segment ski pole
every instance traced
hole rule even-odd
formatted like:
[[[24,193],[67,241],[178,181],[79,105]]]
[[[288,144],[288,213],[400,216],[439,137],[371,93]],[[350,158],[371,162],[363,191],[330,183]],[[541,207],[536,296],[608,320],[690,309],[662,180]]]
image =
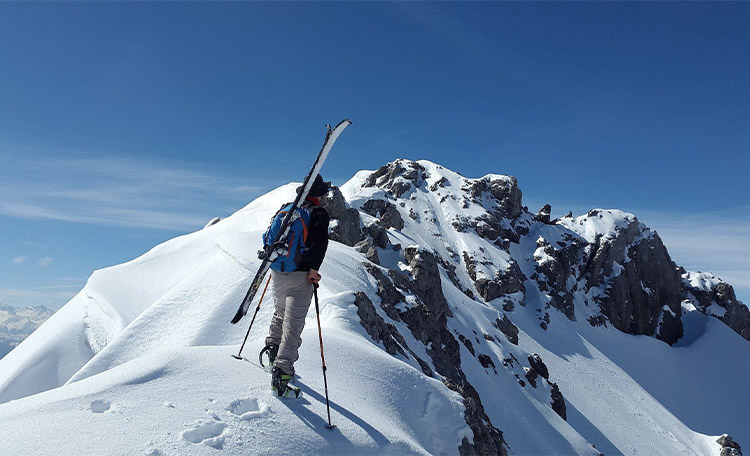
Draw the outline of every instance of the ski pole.
[[[322,368],[323,372],[326,403],[328,418],[328,423],[326,426],[327,429],[331,430],[337,427],[331,423],[330,407],[329,403],[327,383],[326,372],[327,368],[325,363],[322,334],[319,311],[319,306],[318,299],[317,290],[319,286],[317,283],[313,283],[313,291],[315,299],[315,306],[318,325],[320,345],[321,352]]]
[[[270,273],[269,276],[261,296],[259,301],[247,332],[240,349],[237,355],[230,355],[236,359],[241,360],[244,358],[240,355],[248,338],[251,329],[258,312],[267,289],[271,279]]]

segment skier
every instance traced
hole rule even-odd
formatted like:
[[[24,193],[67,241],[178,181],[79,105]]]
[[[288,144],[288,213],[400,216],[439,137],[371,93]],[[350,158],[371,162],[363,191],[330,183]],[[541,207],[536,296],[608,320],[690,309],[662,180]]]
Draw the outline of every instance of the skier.
[[[329,216],[326,210],[320,206],[320,198],[326,194],[330,187],[330,182],[325,182],[318,174],[305,200],[298,209],[299,219],[294,222],[287,239],[288,255],[276,259],[271,266],[271,272],[275,302],[275,312],[272,318],[266,345],[261,352],[261,356],[266,352],[272,371],[271,388],[280,396],[286,396],[290,390],[298,397],[299,390],[288,385],[294,374],[294,364],[298,357],[298,349],[302,342],[301,337],[312,296],[313,284],[317,284],[322,278],[318,272],[327,251]],[[273,231],[292,204],[286,204],[275,216],[271,226],[264,236],[264,243],[273,238]],[[303,191],[301,186],[296,192]]]

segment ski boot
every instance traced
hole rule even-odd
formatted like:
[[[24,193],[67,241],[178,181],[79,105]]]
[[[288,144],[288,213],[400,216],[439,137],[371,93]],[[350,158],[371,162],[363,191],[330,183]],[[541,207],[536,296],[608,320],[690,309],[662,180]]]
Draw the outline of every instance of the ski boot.
[[[275,359],[278,353],[279,345],[274,343],[267,343],[265,347],[260,351],[259,356],[259,363],[264,369],[269,370],[274,366]],[[268,360],[268,366],[264,365],[263,360],[263,354],[267,352]]]
[[[288,384],[293,377],[293,375],[287,373],[277,367],[272,367],[272,377],[271,388],[279,397],[292,398],[299,398],[301,394],[300,388]]]

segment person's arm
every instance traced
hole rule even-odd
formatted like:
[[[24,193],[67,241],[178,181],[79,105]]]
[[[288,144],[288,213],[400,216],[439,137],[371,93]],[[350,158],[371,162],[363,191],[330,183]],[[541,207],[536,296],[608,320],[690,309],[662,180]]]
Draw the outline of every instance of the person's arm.
[[[317,283],[320,279],[318,272],[326,253],[328,245],[328,235],[329,217],[326,210],[322,208],[316,208],[312,211],[308,236],[308,241],[309,249],[307,253],[308,259],[310,263],[310,271],[308,274],[308,282]]]

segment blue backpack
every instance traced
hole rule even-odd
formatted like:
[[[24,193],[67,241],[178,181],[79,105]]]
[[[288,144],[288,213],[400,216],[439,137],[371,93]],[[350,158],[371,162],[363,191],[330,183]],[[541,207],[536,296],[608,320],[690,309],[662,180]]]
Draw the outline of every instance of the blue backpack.
[[[306,208],[297,207],[290,226],[286,240],[281,238],[279,242],[284,247],[269,267],[273,270],[283,272],[292,272],[296,270],[300,263],[302,256],[305,251],[308,232],[307,228],[310,222],[310,213]],[[269,248],[280,229],[285,216],[291,209],[294,204],[290,203],[277,212],[269,227],[263,235],[264,247]]]

